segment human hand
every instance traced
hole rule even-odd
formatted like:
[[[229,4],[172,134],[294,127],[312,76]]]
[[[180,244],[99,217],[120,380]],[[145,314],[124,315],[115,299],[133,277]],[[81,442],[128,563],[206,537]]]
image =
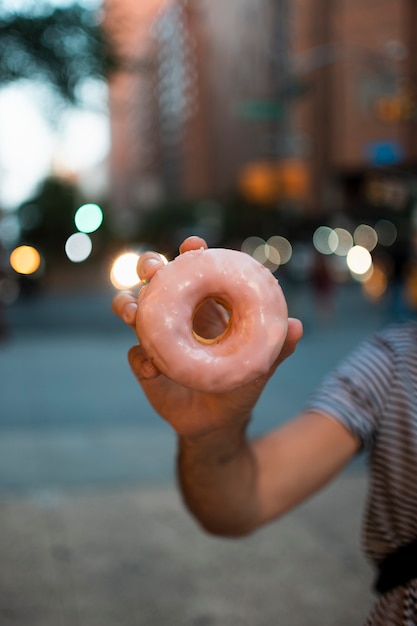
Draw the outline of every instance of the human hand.
[[[268,372],[254,381],[229,392],[221,393],[210,393],[193,390],[179,385],[157,370],[140,345],[136,345],[129,350],[128,359],[131,368],[153,408],[183,437],[196,437],[238,422],[246,422],[262,391],[278,365],[292,353],[302,335],[302,326],[299,320],[289,319],[286,339],[280,354]],[[197,332],[203,336],[218,336],[227,324],[224,310],[213,301],[209,301],[205,307],[201,307],[194,320]],[[131,292],[119,292],[113,300],[113,311],[135,331],[135,325],[137,306],[137,299]],[[138,265],[138,273],[142,281],[149,282],[155,274],[164,264],[162,257],[155,252],[148,252],[141,256]],[[198,237],[189,237],[180,247],[180,253],[208,246],[206,242]]]

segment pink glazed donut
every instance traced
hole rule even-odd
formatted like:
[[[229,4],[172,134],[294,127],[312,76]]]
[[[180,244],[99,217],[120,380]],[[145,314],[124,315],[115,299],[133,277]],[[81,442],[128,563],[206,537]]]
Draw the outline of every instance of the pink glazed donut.
[[[183,253],[156,272],[151,281],[140,290],[136,323],[138,337],[147,355],[158,369],[169,378],[188,388],[209,392],[220,392],[231,391],[267,373],[280,352],[286,336],[288,317],[287,306],[282,290],[272,273],[247,254],[233,250],[201,248]],[[207,300],[214,300],[223,306],[228,313],[228,321],[225,330],[218,336],[212,339],[199,336],[194,329],[193,323],[196,310]]]

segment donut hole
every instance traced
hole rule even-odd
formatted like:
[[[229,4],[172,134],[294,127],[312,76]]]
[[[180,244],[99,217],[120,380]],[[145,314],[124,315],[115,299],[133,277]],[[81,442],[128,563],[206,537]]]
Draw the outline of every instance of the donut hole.
[[[192,329],[193,335],[198,342],[205,344],[212,344],[217,342],[227,334],[231,325],[231,310],[225,302],[218,298],[212,297],[208,297],[198,304],[194,311],[192,319]]]

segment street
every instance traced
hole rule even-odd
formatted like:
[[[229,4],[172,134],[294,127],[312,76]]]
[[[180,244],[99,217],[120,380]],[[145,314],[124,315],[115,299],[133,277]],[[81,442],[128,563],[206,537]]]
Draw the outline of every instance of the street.
[[[125,355],[134,337],[110,311],[111,293],[46,295],[33,301],[20,301],[8,310],[10,337],[0,348],[1,394],[0,437],[0,625],[70,626],[247,626],[348,626],[363,622],[371,601],[372,574],[360,553],[360,522],[366,487],[364,463],[357,460],[332,485],[280,521],[246,539],[231,541],[206,536],[184,509],[175,485],[175,439],[169,427],[151,411],[129,370]],[[342,292],[335,318],[327,323],[315,321],[307,298],[290,301],[290,313],[302,316],[306,333],[295,354],[285,362],[269,385],[257,407],[251,432],[258,433],[288,418],[301,409],[311,391],[329,369],[373,329],[381,326],[382,314],[355,294]]]
[[[0,490],[124,482],[144,484],[172,481],[175,439],[170,429],[150,408],[128,367],[126,353],[135,338],[110,311],[111,294],[101,293],[88,296],[71,294],[19,302],[9,313],[11,337],[0,349],[2,411],[0,415]],[[295,354],[285,362],[267,388],[257,407],[252,431],[256,433],[270,428],[301,410],[309,395],[329,369],[374,328],[380,324],[380,315],[361,301],[349,305],[357,308],[351,316],[343,300],[340,305],[341,317],[327,325],[311,327],[311,314],[305,305],[305,334]]]

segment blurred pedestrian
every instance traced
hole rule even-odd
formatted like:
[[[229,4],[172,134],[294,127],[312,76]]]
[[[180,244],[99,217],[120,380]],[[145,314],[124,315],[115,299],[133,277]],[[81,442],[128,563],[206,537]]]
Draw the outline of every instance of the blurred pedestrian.
[[[412,268],[411,261],[411,245],[408,234],[403,233],[401,237],[398,237],[396,242],[390,249],[391,271],[389,277],[389,317],[391,321],[401,322],[405,320],[409,315],[406,290]]]
[[[315,253],[310,277],[315,311],[320,322],[329,322],[334,316],[334,282],[328,264],[327,258],[322,254],[316,251]]]
[[[413,322],[390,326],[374,335],[358,348],[323,382],[301,414],[272,431],[250,441],[246,433],[253,409],[266,384],[282,361],[292,354],[302,336],[302,325],[297,319],[289,319],[287,336],[280,355],[267,375],[228,393],[207,393],[181,387],[158,371],[139,345],[129,351],[129,364],[152,406],[175,430],[178,436],[178,480],[185,503],[206,531],[217,535],[234,537],[243,536],[283,515],[324,486],[360,451],[365,450],[369,459],[370,487],[364,523],[364,547],[378,573],[375,588],[379,595],[367,622],[368,626],[417,625],[417,325]],[[137,301],[131,293],[119,293],[114,300],[113,310],[128,324],[135,328]],[[164,263],[154,252],[141,256],[139,272],[142,279],[151,280]],[[185,241],[180,248],[181,252],[205,246],[205,242],[195,237]]]

